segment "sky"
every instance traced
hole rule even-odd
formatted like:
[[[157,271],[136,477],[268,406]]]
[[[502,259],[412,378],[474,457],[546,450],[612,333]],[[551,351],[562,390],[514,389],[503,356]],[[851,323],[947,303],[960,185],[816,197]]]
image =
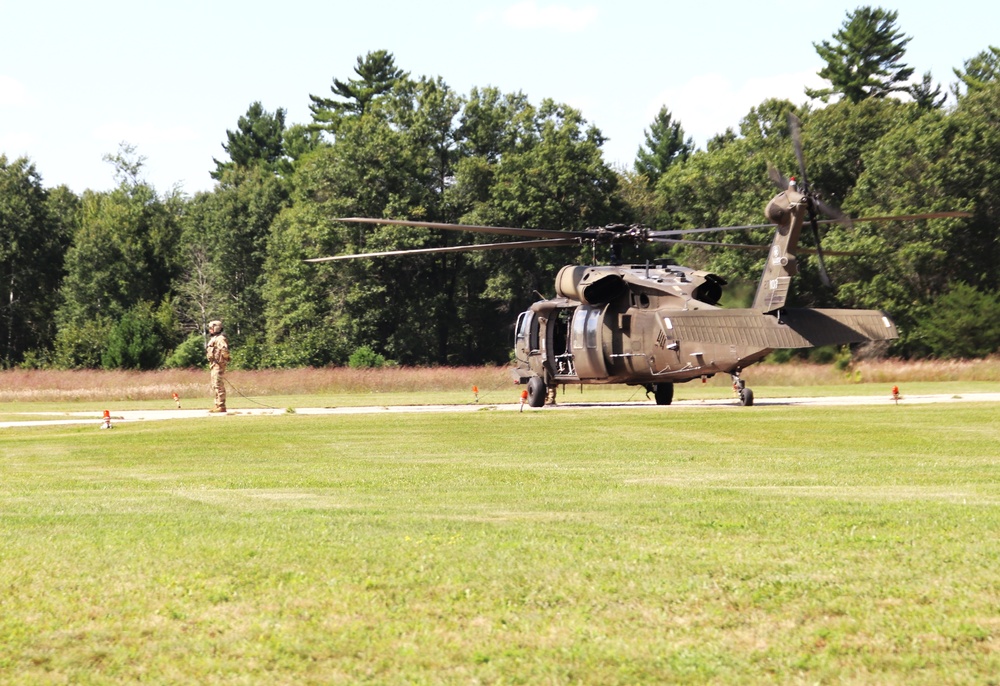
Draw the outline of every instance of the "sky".
[[[397,66],[415,76],[440,77],[460,95],[487,86],[525,94],[536,105],[546,97],[575,107],[608,138],[603,149],[607,163],[630,167],[659,108],[666,106],[700,148],[712,136],[738,124],[751,108],[770,96],[805,103],[804,88],[825,86],[816,73],[824,66],[813,45],[831,38],[859,3],[836,0],[718,0],[706,4],[689,0],[439,0],[434,2],[382,0],[170,0],[91,0],[0,0],[0,155],[30,158],[47,188],[65,184],[75,192],[113,188],[114,167],[103,159],[127,142],[145,159],[144,176],[161,194],[176,188],[188,194],[212,189],[213,159],[228,160],[221,143],[255,100],[271,112],[284,107],[287,124],[310,122],[309,94],[329,96],[333,79],[352,79],[358,57],[382,48],[394,54]],[[956,80],[952,70],[991,45],[1000,46],[1000,4],[993,0],[898,0],[877,6],[898,11],[897,27],[911,37],[904,60],[918,79],[927,71],[946,89]]]

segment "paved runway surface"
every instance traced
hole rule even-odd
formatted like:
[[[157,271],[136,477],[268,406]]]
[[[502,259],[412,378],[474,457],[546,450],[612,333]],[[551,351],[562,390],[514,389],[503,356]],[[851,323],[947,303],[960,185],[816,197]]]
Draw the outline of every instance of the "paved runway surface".
[[[518,404],[487,404],[342,407],[310,408],[294,408],[294,413],[300,415],[320,415],[473,412],[485,409],[500,411],[544,412],[578,410],[640,409],[661,412],[668,412],[699,408],[713,409],[732,408],[746,412],[774,406],[814,406],[889,405],[895,402],[890,396],[844,396],[839,397],[757,398],[753,408],[741,408],[733,399],[717,400],[677,400],[670,407],[657,406],[652,401],[636,402],[604,402],[584,403],[562,402],[557,405],[535,408]],[[286,408],[256,408],[232,410],[226,414],[211,414],[206,410],[111,410],[112,426],[149,421],[204,418],[217,420],[242,416],[283,415],[289,412]],[[98,428],[103,422],[101,412],[42,412],[38,413],[21,413],[26,420],[0,422],[0,428],[84,424],[92,424]],[[898,406],[936,403],[983,402],[1000,402],[1000,393],[969,393],[958,395],[919,395],[905,396],[898,401]]]

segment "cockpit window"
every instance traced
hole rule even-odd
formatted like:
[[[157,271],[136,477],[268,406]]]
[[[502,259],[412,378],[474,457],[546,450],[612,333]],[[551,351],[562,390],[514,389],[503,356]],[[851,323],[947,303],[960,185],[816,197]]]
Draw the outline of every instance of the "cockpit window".
[[[515,329],[515,348],[517,344],[524,340],[527,334],[526,332],[525,321],[530,318],[531,313],[530,312],[522,312],[518,317]]]
[[[539,326],[534,312],[529,310],[519,315],[516,326],[516,330],[515,349],[526,345],[529,351],[535,351],[539,349]]]

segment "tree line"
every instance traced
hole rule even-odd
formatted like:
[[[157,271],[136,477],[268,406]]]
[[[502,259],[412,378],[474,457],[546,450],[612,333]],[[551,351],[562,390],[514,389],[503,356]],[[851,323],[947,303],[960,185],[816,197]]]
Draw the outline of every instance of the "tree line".
[[[588,250],[560,249],[444,253],[317,264],[302,260],[325,255],[494,242],[495,236],[337,222],[338,217],[360,216],[517,227],[578,229],[612,223],[642,223],[661,229],[757,224],[774,189],[768,179],[769,164],[789,174],[796,169],[788,113],[800,118],[810,184],[854,217],[965,209],[973,218],[829,226],[824,232],[823,249],[857,254],[826,259],[833,287],[821,283],[813,259],[803,258],[794,296],[799,305],[883,308],[894,316],[903,335],[887,353],[905,356],[971,357],[995,353],[1000,343],[1000,49],[990,46],[954,70],[951,105],[929,72],[917,83],[903,60],[908,39],[896,25],[897,13],[864,6],[849,14],[831,40],[814,45],[827,65],[819,74],[830,83],[805,107],[771,98],[753,107],[742,120],[698,149],[665,106],[650,125],[631,169],[614,169],[602,160],[603,134],[574,107],[487,87],[456,94],[441,77],[411,76],[384,49],[359,57],[350,78],[333,80],[329,95],[310,95],[311,122],[288,126],[284,109],[268,111],[256,101],[225,136],[212,190],[189,197],[176,191],[158,193],[142,176],[144,159],[127,143],[106,158],[115,168],[116,188],[106,192],[46,188],[31,160],[0,158],[0,367],[149,368],[202,364],[205,324],[224,319],[237,366],[249,368],[344,364],[352,359],[389,360],[408,365],[502,363],[509,359],[513,319],[539,295],[552,295],[554,273],[564,264],[595,259]],[[760,273],[760,254],[708,246],[675,247],[671,259],[715,271],[731,281],[729,303],[744,305]],[[768,242],[769,230],[725,234],[722,242]],[[639,251],[634,260],[665,256]]]

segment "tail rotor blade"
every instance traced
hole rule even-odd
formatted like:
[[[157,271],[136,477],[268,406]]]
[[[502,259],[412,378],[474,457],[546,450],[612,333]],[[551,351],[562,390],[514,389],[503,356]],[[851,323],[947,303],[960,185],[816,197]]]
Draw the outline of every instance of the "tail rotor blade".
[[[795,114],[789,112],[788,119],[789,125],[794,148],[799,167],[801,182],[800,190],[804,190],[808,188],[808,182],[806,174],[806,168],[801,139],[801,123]]]
[[[831,288],[833,284],[827,272],[820,243],[818,230],[816,227],[815,223],[812,223],[816,245],[816,254],[818,267],[818,271],[821,281],[826,288]]]
[[[826,269],[822,251],[818,223],[814,209],[814,202],[809,202],[809,218],[815,245],[819,276],[821,281],[826,288],[832,288],[832,281],[829,276]]]
[[[768,166],[768,175],[773,184],[780,190],[787,190],[789,186],[789,180],[775,167],[769,163]]]
[[[838,208],[827,204],[817,199],[815,201],[818,210],[835,222],[843,224],[849,228],[853,225],[850,217]]]

